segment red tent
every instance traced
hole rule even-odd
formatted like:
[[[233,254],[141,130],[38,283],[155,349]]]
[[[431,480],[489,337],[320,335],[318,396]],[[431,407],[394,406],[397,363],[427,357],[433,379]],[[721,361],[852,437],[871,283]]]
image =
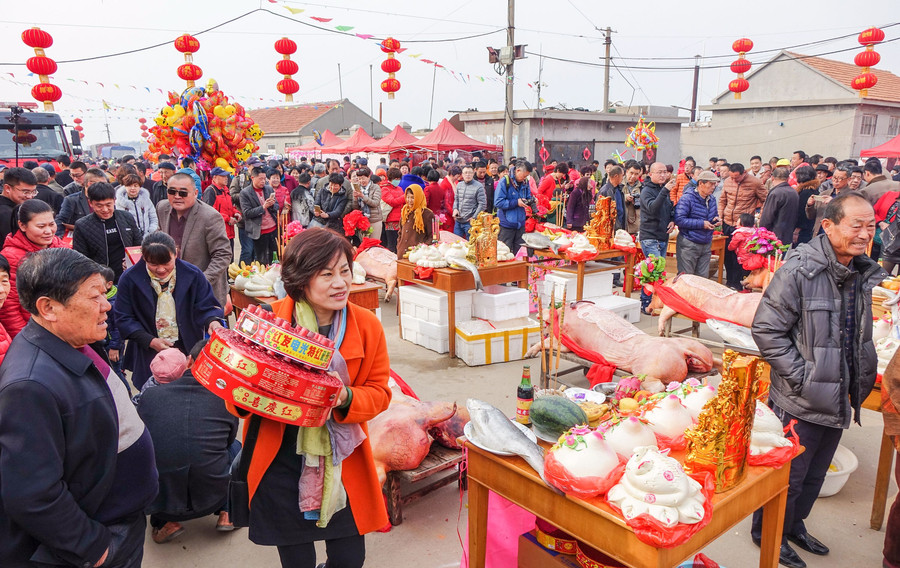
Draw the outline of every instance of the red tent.
[[[366,147],[377,141],[367,133],[361,126],[351,137],[339,144],[333,145],[326,144],[321,150],[323,153],[334,154],[350,153],[364,151]]]
[[[286,152],[295,151],[316,151],[320,150],[324,147],[333,146],[341,144],[345,141],[344,140],[335,135],[328,129],[326,129],[321,137],[323,143],[321,146],[314,140],[298,147],[286,148]]]
[[[380,153],[387,153],[398,150],[401,150],[408,146],[417,144],[419,139],[405,131],[399,124],[391,132],[384,137],[371,144],[361,151]]]
[[[434,131],[425,136],[412,146],[419,148],[437,151],[450,151],[454,150],[471,151],[477,150],[502,151],[502,146],[484,143],[469,137],[459,131],[452,126],[447,119],[443,119]]]
[[[900,135],[883,144],[860,152],[861,157],[895,158],[900,158]]]

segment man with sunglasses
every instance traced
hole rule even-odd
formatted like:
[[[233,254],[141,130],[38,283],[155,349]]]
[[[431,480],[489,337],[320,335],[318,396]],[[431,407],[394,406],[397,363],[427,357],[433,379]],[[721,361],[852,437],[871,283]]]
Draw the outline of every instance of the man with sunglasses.
[[[191,176],[183,173],[175,173],[169,179],[167,185],[167,200],[158,202],[157,207],[160,230],[168,234],[175,240],[178,258],[196,266],[201,269],[212,287],[215,295],[221,306],[225,306],[227,294],[227,286],[226,273],[233,256],[227,235],[223,218],[216,209],[197,199],[198,191]]]

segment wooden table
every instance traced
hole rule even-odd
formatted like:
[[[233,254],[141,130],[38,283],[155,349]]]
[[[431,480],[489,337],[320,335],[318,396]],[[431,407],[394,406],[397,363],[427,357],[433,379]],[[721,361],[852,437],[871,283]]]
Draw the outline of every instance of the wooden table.
[[[456,356],[455,349],[456,324],[455,311],[455,292],[475,290],[475,283],[473,274],[469,271],[449,268],[434,269],[431,279],[427,280],[418,279],[413,269],[417,266],[407,260],[397,259],[397,277],[399,286],[406,284],[417,284],[443,291],[448,293],[448,316],[449,354],[451,358]],[[529,263],[522,261],[510,261],[500,263],[496,266],[483,268],[478,270],[483,286],[517,282],[521,288],[527,288],[528,273]],[[398,326],[402,316],[398,311]]]
[[[711,246],[711,254],[718,254],[718,269],[717,281],[722,284],[725,250],[727,238],[723,235],[714,235]],[[674,256],[676,253],[676,238],[672,238],[668,241],[667,250],[667,256]]]
[[[880,449],[876,474],[872,507],[870,519],[870,527],[874,530],[880,530],[883,524],[895,449],[891,440],[888,436],[882,433]],[[882,411],[880,387],[876,386],[863,403],[861,407],[878,412]]]
[[[547,260],[562,260],[570,262],[576,265],[575,273],[576,277],[576,301],[583,300],[583,287],[585,271],[585,263],[624,257],[626,262],[619,262],[609,263],[609,267],[593,270],[593,272],[601,272],[613,270],[624,269],[625,280],[623,290],[625,296],[630,297],[634,287],[634,267],[636,254],[616,249],[599,252],[594,258],[586,261],[575,262],[571,261],[563,254],[554,253],[550,250],[534,249],[534,255]],[[554,269],[564,272],[573,272],[570,268],[561,267]]]
[[[351,288],[349,298],[350,302],[374,312],[379,306],[379,291],[382,287],[375,283],[369,282],[362,284],[351,284]],[[252,304],[270,304],[278,299],[275,297],[252,297],[247,295],[231,286],[231,295],[235,318],[239,317],[241,310],[245,309]]]
[[[621,517],[615,514],[603,499],[584,500],[560,495],[551,490],[520,457],[503,457],[481,450],[466,441],[468,452],[469,513],[469,567],[485,568],[488,492],[493,491],[600,551],[633,568],[670,568],[684,561],[759,508],[763,506],[763,529],[759,567],[776,568],[778,564],[790,469],[790,463],[779,469],[749,466],[746,478],[737,488],[714,496],[714,511],[711,522],[684,544],[670,549],[657,548],[639,540]]]

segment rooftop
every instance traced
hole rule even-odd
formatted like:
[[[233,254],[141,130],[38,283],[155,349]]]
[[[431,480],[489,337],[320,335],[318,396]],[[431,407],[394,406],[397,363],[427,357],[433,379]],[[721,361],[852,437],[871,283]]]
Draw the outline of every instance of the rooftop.
[[[247,114],[257,123],[264,132],[268,134],[295,133],[305,126],[341,103],[343,101],[324,101],[291,106],[279,106],[247,110]]]
[[[851,81],[861,73],[861,68],[853,64],[833,60],[820,57],[808,56],[792,52],[785,51],[786,55],[793,57],[851,90]],[[876,68],[870,70],[878,79],[876,86],[868,90],[867,99],[894,102],[900,102],[900,77],[888,71]]]

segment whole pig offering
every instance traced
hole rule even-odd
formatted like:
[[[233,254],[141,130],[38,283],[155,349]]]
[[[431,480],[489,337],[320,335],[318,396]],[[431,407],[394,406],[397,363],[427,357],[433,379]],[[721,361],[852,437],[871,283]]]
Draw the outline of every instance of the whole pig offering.
[[[624,459],[620,468],[620,458],[609,444],[604,440],[602,434],[585,427],[577,427],[566,432],[545,456],[545,475],[548,482],[567,494],[582,498],[589,498],[601,495],[617,482],[624,467]]]
[[[731,322],[749,328],[762,297],[762,293],[739,293],[721,284],[703,277],[687,274],[682,274],[665,283],[670,288],[689,304],[703,311],[713,319]],[[655,293],[652,307],[657,307],[656,301],[663,306],[658,322],[658,330],[661,335],[664,331],[665,325],[678,311],[664,304]],[[648,285],[649,289],[653,290],[653,285]]]

